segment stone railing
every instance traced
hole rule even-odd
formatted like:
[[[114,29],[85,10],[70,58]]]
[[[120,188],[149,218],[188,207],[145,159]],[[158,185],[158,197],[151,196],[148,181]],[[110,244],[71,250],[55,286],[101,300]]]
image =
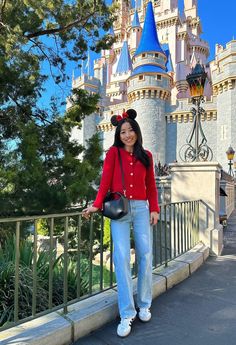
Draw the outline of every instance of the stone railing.
[[[222,170],[221,175],[220,186],[221,190],[220,197],[220,217],[225,217],[226,220],[231,214],[235,207],[235,183],[234,178]],[[227,195],[222,195],[225,194]]]

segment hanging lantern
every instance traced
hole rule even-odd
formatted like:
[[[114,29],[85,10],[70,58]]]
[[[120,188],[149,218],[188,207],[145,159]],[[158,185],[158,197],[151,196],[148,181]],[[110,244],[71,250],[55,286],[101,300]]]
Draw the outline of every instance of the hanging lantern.
[[[187,75],[186,79],[189,85],[189,86],[191,97],[199,97],[203,96],[204,92],[204,87],[207,75],[203,66],[199,64],[198,62],[194,68],[193,68],[191,73]]]

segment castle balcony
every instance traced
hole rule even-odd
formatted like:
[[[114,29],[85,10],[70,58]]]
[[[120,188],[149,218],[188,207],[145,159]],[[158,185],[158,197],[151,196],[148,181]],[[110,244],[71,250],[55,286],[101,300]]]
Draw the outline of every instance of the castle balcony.
[[[167,9],[162,12],[161,12],[159,7],[156,3],[156,7],[154,1],[154,10],[155,16],[160,17],[161,17],[161,20],[165,20],[178,17],[179,13],[178,8],[171,9]],[[160,20],[160,18],[158,18],[158,23]]]
[[[115,83],[110,83],[108,87],[106,89],[106,94],[109,95],[117,95],[121,93],[126,93],[126,84],[124,81],[123,83],[119,82],[113,82]]]
[[[135,91],[149,88],[153,90],[158,89],[164,89],[168,91],[170,91],[170,82],[169,77],[159,74],[155,75],[156,74],[150,75],[139,75],[135,76],[128,80],[128,93],[134,92]]]
[[[229,64],[224,66],[224,70],[220,68],[212,72],[212,83],[213,89],[215,94],[221,93],[230,90],[235,89],[236,85],[236,63],[232,64],[232,63]]]
[[[177,9],[176,9],[172,11],[171,10],[167,10],[163,12],[156,12],[155,10],[155,16],[157,20],[157,24],[156,25],[158,30],[159,30],[172,26],[177,25],[180,23]]]
[[[192,46],[196,46],[203,47],[209,50],[209,46],[208,42],[198,37],[196,37],[192,35],[191,37],[190,35],[189,44]]]
[[[165,67],[166,60],[166,56],[162,54],[158,53],[143,53],[133,58],[133,67],[134,69],[138,67],[143,65],[148,64],[159,66],[164,69]]]
[[[114,84],[112,83],[119,85],[116,83],[123,83],[128,79],[131,74],[131,71],[127,71],[129,72],[121,73],[116,73],[111,75],[111,79],[110,84]]]
[[[86,74],[81,75],[83,76],[76,78],[73,82],[72,88],[86,89],[90,89],[91,92],[98,92],[99,90],[100,83],[99,79],[98,79],[94,77],[89,76]]]
[[[166,110],[166,117],[167,123],[184,123],[193,122],[194,118],[193,115],[191,111],[192,105],[191,99],[189,98],[185,98],[177,100],[176,104],[168,104]],[[216,121],[217,119],[217,100],[215,96],[211,96],[211,98],[209,99],[205,97],[204,108],[205,112],[201,115],[201,120],[202,122],[207,121]]]

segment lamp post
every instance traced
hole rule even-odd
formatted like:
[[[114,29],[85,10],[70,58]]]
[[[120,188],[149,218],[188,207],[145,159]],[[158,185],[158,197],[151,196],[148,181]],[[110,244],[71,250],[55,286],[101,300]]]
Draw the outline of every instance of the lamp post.
[[[180,148],[179,154],[182,161],[190,162],[197,161],[203,161],[212,160],[213,154],[211,149],[207,144],[207,140],[203,132],[201,121],[201,115],[205,115],[205,110],[200,106],[204,101],[204,87],[207,75],[203,66],[199,63],[193,68],[191,73],[187,75],[186,79],[188,83],[190,91],[191,99],[194,106],[191,110],[194,117],[194,121],[192,129],[187,139],[185,144]]]
[[[227,151],[226,152],[227,158],[229,162],[228,164],[229,166],[228,174],[232,176],[234,176],[234,173],[232,167],[235,164],[231,161],[233,161],[235,152],[231,145],[230,145]]]

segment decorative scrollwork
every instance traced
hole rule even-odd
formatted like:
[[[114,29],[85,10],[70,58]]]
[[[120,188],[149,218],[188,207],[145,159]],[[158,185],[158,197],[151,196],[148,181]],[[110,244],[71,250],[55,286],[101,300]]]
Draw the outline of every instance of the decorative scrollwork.
[[[205,114],[205,110],[199,105],[204,102],[204,98],[201,96],[192,98],[192,103],[196,106],[191,108],[192,113],[194,118],[193,126],[191,131],[187,139],[185,144],[181,147],[179,151],[179,155],[181,160],[186,162],[203,161],[211,161],[213,157],[213,153],[211,149],[207,144],[207,140],[204,134],[201,124],[201,116]],[[195,145],[191,142],[195,139]]]
[[[180,148],[179,155],[181,160],[186,162],[203,161],[211,161],[213,157],[213,153],[210,147],[206,144],[202,144],[198,146],[198,150],[195,149],[192,145],[188,143],[189,144],[185,144]]]

